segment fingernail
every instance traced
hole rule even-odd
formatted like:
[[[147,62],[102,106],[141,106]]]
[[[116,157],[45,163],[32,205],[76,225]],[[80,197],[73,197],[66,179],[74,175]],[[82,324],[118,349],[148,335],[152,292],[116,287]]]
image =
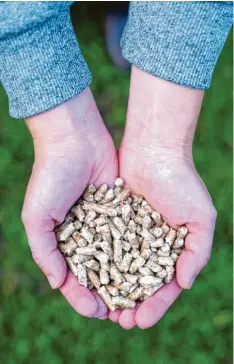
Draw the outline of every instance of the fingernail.
[[[50,275],[48,275],[47,278],[52,289],[58,288],[57,287],[56,281],[54,277],[55,276]]]
[[[197,275],[193,276],[192,276],[189,282],[189,287],[187,288],[191,289],[195,280],[196,276]]]

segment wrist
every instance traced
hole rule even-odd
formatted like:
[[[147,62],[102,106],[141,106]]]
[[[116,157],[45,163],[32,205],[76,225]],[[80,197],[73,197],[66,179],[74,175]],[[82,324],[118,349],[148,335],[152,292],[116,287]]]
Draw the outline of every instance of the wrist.
[[[57,106],[52,109],[26,119],[24,119],[29,129],[35,144],[41,144],[60,143],[67,139],[74,139],[78,142],[89,135],[94,135],[99,129],[99,132],[104,132],[105,126],[100,115],[89,87],[82,92],[80,94]]]
[[[155,149],[169,149],[181,152],[191,153],[193,138],[203,98],[203,90],[199,90],[186,87],[158,78],[133,66],[132,68],[130,92],[127,118],[127,122],[124,139],[124,143],[127,138],[137,140],[137,144]]]

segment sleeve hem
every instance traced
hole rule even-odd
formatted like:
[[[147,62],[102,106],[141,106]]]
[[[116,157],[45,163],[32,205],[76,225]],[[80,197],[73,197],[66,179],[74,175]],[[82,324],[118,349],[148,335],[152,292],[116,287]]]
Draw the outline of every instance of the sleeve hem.
[[[34,29],[29,29],[15,37],[6,38],[0,42],[0,79],[8,95],[10,115],[14,118],[25,118],[42,112],[52,108],[62,103],[80,93],[90,85],[91,81],[91,73],[84,59],[76,39],[70,17],[70,11],[64,11],[56,17],[51,18],[39,26]]]

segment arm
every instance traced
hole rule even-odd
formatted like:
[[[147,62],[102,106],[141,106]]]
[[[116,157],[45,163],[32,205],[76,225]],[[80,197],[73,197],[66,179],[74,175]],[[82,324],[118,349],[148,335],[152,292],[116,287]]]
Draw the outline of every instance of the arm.
[[[208,192],[195,168],[192,157],[192,144],[205,88],[209,87],[214,68],[232,23],[232,4],[228,2],[221,3],[195,2],[131,2],[129,16],[122,40],[123,55],[133,64],[132,69],[126,128],[119,152],[120,174],[134,191],[145,196],[155,209],[161,212],[165,219],[175,228],[186,223],[190,232],[186,240],[185,250],[181,255],[177,263],[176,279],[131,312],[125,310],[116,314],[110,313],[110,318],[119,321],[123,327],[129,328],[135,325],[145,328],[152,326],[160,319],[182,290],[191,287],[196,276],[208,261],[210,256],[216,217],[216,212]]]
[[[63,221],[68,210],[79,197],[89,183],[101,184],[106,183],[112,184],[117,174],[117,158],[113,142],[101,118],[89,87],[91,75],[79,48],[71,23],[69,9],[70,3],[62,2],[43,2],[15,3],[0,3],[1,18],[0,31],[0,78],[8,94],[11,116],[17,118],[24,117],[34,142],[35,159],[25,198],[22,216],[33,258],[46,276],[52,288],[58,288],[77,312],[85,316],[106,317],[108,309],[97,294],[79,285],[77,280],[67,269],[65,261],[57,247],[54,231],[54,227]]]
[[[195,88],[204,89],[208,88],[210,85],[212,74],[217,61],[233,22],[232,15],[232,2],[160,2],[155,1],[149,2],[136,2],[132,1],[130,5],[129,16],[122,39],[122,46],[123,56],[131,63],[143,70],[161,78],[183,85]]]
[[[78,94],[90,85],[91,81],[91,74],[79,48],[70,18],[70,6],[72,2],[5,2],[0,4],[0,79],[8,95],[9,101],[10,115],[15,118],[25,118],[42,112],[62,103]]]

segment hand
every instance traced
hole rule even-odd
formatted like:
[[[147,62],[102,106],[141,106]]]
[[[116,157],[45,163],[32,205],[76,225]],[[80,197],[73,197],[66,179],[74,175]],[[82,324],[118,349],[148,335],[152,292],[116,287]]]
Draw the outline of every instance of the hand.
[[[53,228],[63,221],[67,212],[83,192],[87,185],[91,183],[98,185],[105,183],[113,184],[117,174],[117,158],[113,142],[106,128],[98,111],[90,90],[86,89],[79,95],[53,109],[33,117],[26,121],[33,138],[35,151],[35,160],[23,207],[22,217],[27,233],[33,257],[35,261],[46,275],[53,289],[58,287],[70,303],[81,315],[105,318],[108,311],[105,305],[98,295],[79,285],[77,280],[71,273],[67,273],[67,269],[65,261],[58,249]]]
[[[185,88],[157,78],[137,69],[133,68],[126,129],[119,153],[120,174],[134,192],[145,197],[153,207],[162,214],[164,219],[173,227],[177,228],[182,225],[186,225],[189,230],[185,243],[185,249],[179,257],[176,267],[176,278],[171,283],[166,285],[153,296],[137,306],[134,310],[126,310],[110,313],[109,317],[114,321],[118,321],[124,328],[131,328],[136,324],[143,329],[155,324],[162,316],[180,293],[182,289],[190,288],[196,276],[208,261],[212,244],[216,213],[207,190],[195,169],[192,158],[192,143],[196,122],[202,99],[202,91]]]

